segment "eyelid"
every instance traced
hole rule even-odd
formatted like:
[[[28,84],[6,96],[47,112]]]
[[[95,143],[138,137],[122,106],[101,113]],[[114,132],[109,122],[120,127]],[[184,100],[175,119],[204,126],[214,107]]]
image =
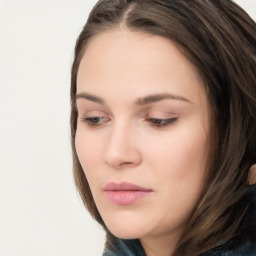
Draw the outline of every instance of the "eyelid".
[[[94,128],[102,126],[103,124],[108,122],[109,120],[110,122],[110,118],[104,117],[105,116],[100,116],[84,117],[80,117],[80,116],[78,117],[82,120],[80,121],[84,123],[89,127],[96,127]]]
[[[155,111],[151,111],[153,112],[149,112],[147,115],[147,118],[160,119],[168,119],[172,118],[177,117],[177,114],[171,112]]]
[[[109,116],[105,113],[101,111],[97,111],[93,110],[94,111],[80,111],[84,114],[81,114],[78,110],[78,116],[82,118],[98,117],[105,117]]]
[[[175,123],[178,119],[178,117],[174,117],[166,119],[152,118],[147,118],[145,121],[151,125],[153,127],[158,129],[165,128],[169,127],[170,126]]]

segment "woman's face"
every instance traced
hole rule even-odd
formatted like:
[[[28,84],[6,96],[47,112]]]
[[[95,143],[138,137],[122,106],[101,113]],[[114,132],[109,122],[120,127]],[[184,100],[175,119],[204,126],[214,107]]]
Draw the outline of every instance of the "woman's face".
[[[202,191],[206,176],[206,165],[208,153],[210,122],[209,106],[203,84],[195,68],[181,53],[171,41],[159,36],[124,30],[117,30],[100,34],[91,40],[80,63],[77,80],[77,106],[79,114],[75,142],[77,154],[90,186],[93,197],[99,212],[109,230],[118,237],[125,238],[139,238],[144,239],[178,234],[183,228],[184,224],[196,203]]]

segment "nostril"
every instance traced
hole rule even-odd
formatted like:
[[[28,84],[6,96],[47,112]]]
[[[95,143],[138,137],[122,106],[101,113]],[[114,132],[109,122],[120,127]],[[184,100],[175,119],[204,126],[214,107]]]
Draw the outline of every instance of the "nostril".
[[[132,165],[134,163],[130,162],[124,162],[119,165],[121,166],[128,165]]]

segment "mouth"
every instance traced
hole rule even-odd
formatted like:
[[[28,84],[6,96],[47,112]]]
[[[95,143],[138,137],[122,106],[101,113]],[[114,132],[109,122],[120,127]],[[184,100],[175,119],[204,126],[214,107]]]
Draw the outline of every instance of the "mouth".
[[[130,183],[124,182],[119,184],[111,182],[107,184],[104,188],[104,192],[108,200],[112,203],[119,205],[130,205],[149,195],[153,190],[135,185]]]

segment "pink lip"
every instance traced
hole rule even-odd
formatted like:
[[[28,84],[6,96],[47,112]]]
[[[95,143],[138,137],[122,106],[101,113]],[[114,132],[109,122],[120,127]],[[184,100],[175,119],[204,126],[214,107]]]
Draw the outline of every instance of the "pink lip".
[[[124,182],[119,184],[111,182],[107,184],[104,188],[104,192],[109,201],[115,204],[122,205],[128,205],[132,204],[148,195],[152,192],[152,189],[144,188],[130,183]]]

